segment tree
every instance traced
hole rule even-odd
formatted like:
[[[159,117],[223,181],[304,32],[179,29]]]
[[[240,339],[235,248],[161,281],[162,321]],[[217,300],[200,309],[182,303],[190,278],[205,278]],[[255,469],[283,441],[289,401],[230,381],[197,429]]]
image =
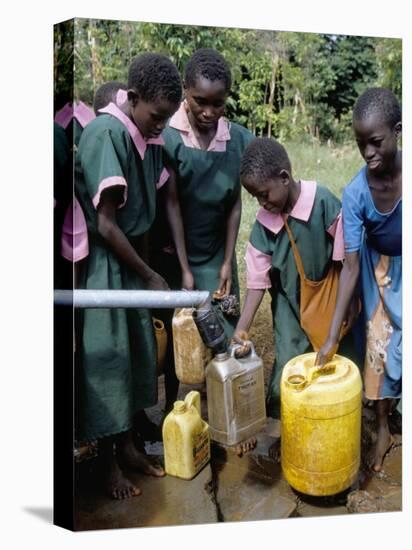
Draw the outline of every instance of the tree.
[[[187,60],[197,48],[210,47],[220,51],[230,65],[233,78],[232,90],[227,102],[227,116],[232,120],[248,127],[257,135],[273,135],[282,140],[291,139],[330,140],[341,141],[349,138],[351,111],[356,98],[369,86],[386,86],[401,97],[401,40],[397,39],[306,33],[267,31],[213,27],[102,20],[76,19],[74,26],[63,29],[55,41],[55,66],[59,68],[55,87],[62,92],[66,80],[72,82],[68,70],[74,54],[74,83],[75,97],[91,103],[96,90],[103,82],[114,79],[126,82],[128,67],[133,57],[144,51],[154,51],[168,55],[178,68],[182,77]],[[74,35],[74,50],[60,47],[65,38],[69,37]]]
[[[391,89],[400,101],[402,98],[402,39],[397,39],[385,38],[378,41],[375,48],[378,70],[378,85],[384,87]]]

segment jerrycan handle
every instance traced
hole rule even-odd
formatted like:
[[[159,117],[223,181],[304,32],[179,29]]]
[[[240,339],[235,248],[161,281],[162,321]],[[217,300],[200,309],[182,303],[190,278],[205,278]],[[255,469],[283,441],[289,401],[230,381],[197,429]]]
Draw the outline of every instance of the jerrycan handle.
[[[199,414],[199,416],[201,415],[200,402],[200,394],[198,391],[192,390],[186,396],[184,401],[189,409],[193,405],[197,410]]]
[[[308,375],[308,384],[309,384],[314,380],[320,376],[334,374],[336,371],[336,364],[333,360],[320,367],[315,365],[311,367],[310,367]]]
[[[242,358],[248,356],[252,358],[258,357],[257,356],[253,342],[250,340],[245,340],[246,347],[247,345],[249,349],[243,356],[237,357],[235,355],[236,350],[241,348],[243,347],[241,344],[235,343],[230,346],[230,357],[235,358]]]
[[[296,391],[300,391],[306,388],[315,380],[321,376],[334,374],[336,371],[336,364],[333,360],[321,367],[315,365],[311,366],[306,366],[306,376],[299,374],[293,374],[289,376],[286,382],[289,387]]]

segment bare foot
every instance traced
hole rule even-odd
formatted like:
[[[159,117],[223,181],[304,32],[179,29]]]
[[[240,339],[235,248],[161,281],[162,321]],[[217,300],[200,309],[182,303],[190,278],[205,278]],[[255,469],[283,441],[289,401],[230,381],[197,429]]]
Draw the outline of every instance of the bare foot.
[[[380,429],[378,432],[378,436],[375,448],[374,462],[371,469],[375,472],[380,472],[382,469],[382,465],[385,457],[394,444],[394,438],[387,429]]]
[[[130,437],[126,437],[122,442],[118,442],[116,447],[119,460],[129,468],[136,469],[147,475],[150,475],[156,477],[161,477],[165,476],[165,471],[160,466],[152,464],[147,455],[137,450],[133,443],[132,439]]]
[[[256,447],[257,443],[257,441],[256,437],[252,437],[250,438],[245,440],[236,445],[236,454],[240,457]]]
[[[127,478],[123,474],[117,463],[117,461],[113,459],[111,462],[105,483],[107,492],[110,497],[114,499],[120,500],[140,495],[142,491],[138,488]]]
[[[277,438],[272,445],[271,444],[268,450],[268,454],[272,459],[278,463],[282,462],[281,461],[281,442],[280,438]]]

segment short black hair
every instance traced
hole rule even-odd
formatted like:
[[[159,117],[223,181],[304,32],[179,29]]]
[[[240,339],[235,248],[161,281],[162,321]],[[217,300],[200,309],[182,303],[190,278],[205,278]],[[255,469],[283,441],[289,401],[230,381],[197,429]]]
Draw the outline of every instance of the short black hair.
[[[353,121],[365,119],[367,116],[373,115],[393,129],[396,124],[401,121],[401,107],[395,95],[390,89],[376,87],[367,89],[356,101],[353,111]]]
[[[242,157],[240,165],[240,174],[241,178],[253,178],[259,181],[266,181],[272,178],[277,178],[282,170],[287,170],[291,175],[291,163],[285,148],[278,142],[274,139],[270,138],[255,138],[247,146]]]
[[[155,53],[143,53],[133,59],[129,68],[128,79],[128,89],[134,89],[141,99],[148,102],[154,101],[160,98],[164,98],[173,103],[179,103],[182,96],[182,86],[180,76],[176,67],[169,58],[164,55]]]
[[[210,48],[202,48],[193,53],[186,65],[184,75],[185,85],[188,87],[194,87],[196,82],[197,77],[201,76],[211,81],[222,80],[225,84],[226,91],[228,94],[231,88],[232,80],[230,68],[223,56],[215,50]]]
[[[127,91],[127,85],[116,80],[112,80],[101,85],[97,90],[95,94],[93,104],[93,109],[97,115],[98,110],[103,108],[107,106],[110,102],[116,102],[116,96],[119,89]]]

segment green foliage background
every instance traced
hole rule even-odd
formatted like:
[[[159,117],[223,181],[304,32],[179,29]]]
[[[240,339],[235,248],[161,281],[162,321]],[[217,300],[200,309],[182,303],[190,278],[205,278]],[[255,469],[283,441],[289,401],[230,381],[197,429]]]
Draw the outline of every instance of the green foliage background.
[[[73,60],[74,64],[74,97],[91,104],[96,90],[103,82],[114,79],[126,82],[128,67],[132,58],[143,51],[155,51],[168,55],[178,67],[182,75],[186,61],[195,50],[201,47],[212,47],[220,51],[230,64],[234,81],[227,108],[227,116],[252,130],[257,135],[272,135],[283,141],[333,142],[340,143],[349,140],[351,110],[356,99],[367,87],[377,85],[391,88],[401,101],[402,91],[402,41],[398,39],[257,30],[85,19],[76,20],[55,26],[55,43],[56,97],[62,102],[73,79]]]

